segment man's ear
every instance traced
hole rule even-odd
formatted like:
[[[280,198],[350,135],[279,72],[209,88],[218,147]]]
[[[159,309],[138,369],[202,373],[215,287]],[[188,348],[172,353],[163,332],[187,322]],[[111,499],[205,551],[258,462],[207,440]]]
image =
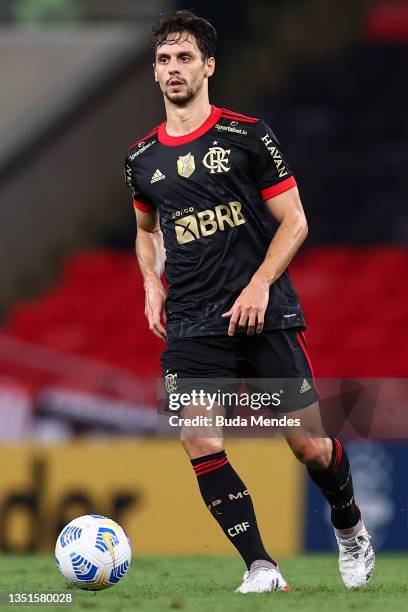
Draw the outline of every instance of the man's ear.
[[[156,68],[156,64],[157,63],[153,62],[153,66],[154,76],[155,82],[158,82],[158,80]]]
[[[207,77],[211,77],[214,74],[215,70],[215,58],[213,57],[206,59],[206,75]]]

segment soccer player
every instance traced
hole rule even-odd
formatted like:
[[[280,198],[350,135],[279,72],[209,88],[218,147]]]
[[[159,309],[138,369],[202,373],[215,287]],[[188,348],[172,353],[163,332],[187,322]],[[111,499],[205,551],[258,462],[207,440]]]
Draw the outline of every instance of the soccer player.
[[[170,388],[177,388],[177,381],[184,378],[239,378],[243,374],[261,378],[291,378],[301,382],[285,409],[306,415],[319,413],[318,399],[304,338],[305,320],[286,268],[307,236],[307,224],[295,180],[272,130],[261,120],[209,104],[208,82],[214,72],[216,32],[209,22],[187,11],[173,11],[162,16],[153,26],[154,76],[163,94],[167,120],[129,147],[126,162],[126,180],[133,193],[137,224],[136,251],[146,293],[145,312],[152,332],[167,343],[161,358],[163,373]],[[184,435],[181,440],[192,464],[204,502],[248,567],[237,593],[289,590],[277,564],[263,545],[249,491],[227,459],[222,437],[196,437]],[[339,569],[346,588],[364,586],[371,576],[376,559],[355,498],[348,455],[338,438],[287,436],[288,446],[302,463],[331,506],[331,519],[339,547]],[[168,291],[161,282],[165,265]],[[242,74],[242,87],[250,76]]]

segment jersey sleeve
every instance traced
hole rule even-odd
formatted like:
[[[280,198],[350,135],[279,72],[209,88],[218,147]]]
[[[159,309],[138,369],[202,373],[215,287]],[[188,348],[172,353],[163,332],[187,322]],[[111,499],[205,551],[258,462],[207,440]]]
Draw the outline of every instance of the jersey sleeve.
[[[126,183],[130,189],[132,194],[133,202],[134,207],[144,212],[150,212],[155,210],[155,206],[148,197],[143,194],[137,183],[134,170],[131,164],[127,154],[125,162],[124,174]]]
[[[255,180],[263,200],[265,201],[278,195],[296,186],[297,184],[292,172],[284,156],[279,143],[275,135],[272,130],[264,121],[260,120],[255,127],[255,138],[253,142],[253,171]]]

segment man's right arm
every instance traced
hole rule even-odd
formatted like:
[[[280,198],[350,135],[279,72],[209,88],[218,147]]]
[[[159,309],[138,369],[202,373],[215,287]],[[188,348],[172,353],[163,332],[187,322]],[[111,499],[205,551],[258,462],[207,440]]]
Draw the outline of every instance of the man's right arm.
[[[161,280],[162,275],[164,271],[165,253],[162,234],[160,229],[158,213],[156,210],[149,212],[144,212],[135,208],[137,226],[136,245],[136,253],[139,266],[143,276],[145,292],[145,314],[149,323],[149,329],[157,336],[163,340],[167,337],[165,326],[166,320],[165,307],[165,303],[167,292]]]

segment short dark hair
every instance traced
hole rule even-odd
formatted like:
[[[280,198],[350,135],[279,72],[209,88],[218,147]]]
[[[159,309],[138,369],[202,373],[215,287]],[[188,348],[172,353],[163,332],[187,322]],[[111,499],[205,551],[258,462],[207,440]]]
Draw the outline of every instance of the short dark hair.
[[[178,11],[174,10],[161,15],[159,19],[153,24],[151,29],[153,50],[155,58],[157,49],[174,33],[186,33],[194,36],[198,47],[202,54],[204,60],[215,56],[217,32],[211,23],[205,19],[200,17],[189,11],[185,10]]]

